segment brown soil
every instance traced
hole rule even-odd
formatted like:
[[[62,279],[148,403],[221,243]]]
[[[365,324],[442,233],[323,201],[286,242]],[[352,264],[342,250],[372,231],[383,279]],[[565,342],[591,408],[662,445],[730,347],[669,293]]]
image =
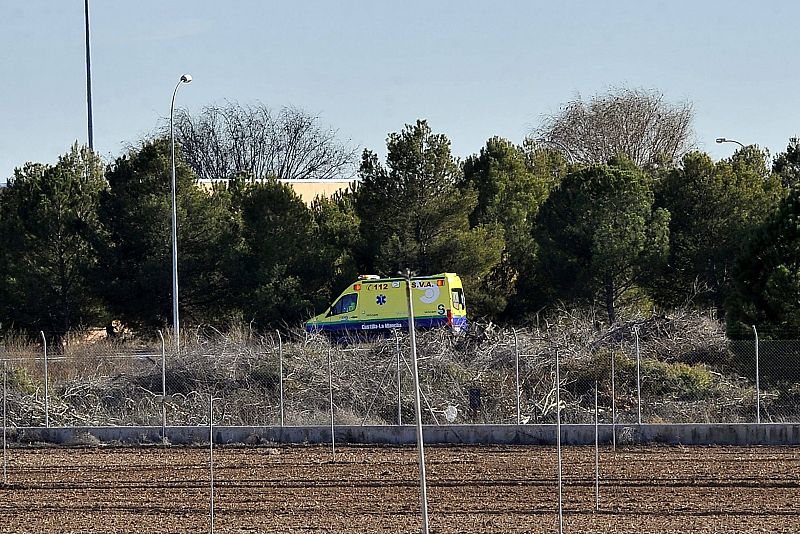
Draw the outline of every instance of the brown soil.
[[[600,510],[595,512],[593,447],[564,449],[564,532],[800,532],[800,448],[661,447],[606,448],[601,451]],[[149,448],[17,448],[8,450],[8,484],[0,490],[0,532],[209,532],[210,492],[209,452],[207,448]],[[420,532],[421,526],[416,448],[341,447],[333,463],[330,448],[317,447],[215,448],[215,532]],[[556,454],[551,447],[491,447],[427,447],[428,497],[431,533],[529,532],[558,532]]]

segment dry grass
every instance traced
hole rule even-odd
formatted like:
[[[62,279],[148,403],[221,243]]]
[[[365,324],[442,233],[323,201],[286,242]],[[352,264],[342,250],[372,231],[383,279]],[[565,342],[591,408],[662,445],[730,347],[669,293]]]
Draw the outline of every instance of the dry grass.
[[[214,424],[267,426],[281,423],[281,375],[285,425],[329,424],[329,361],[337,424],[397,424],[399,406],[404,423],[414,420],[408,337],[403,334],[362,343],[340,344],[297,330],[282,334],[257,335],[245,324],[222,332],[211,327],[192,329],[177,355],[166,338],[166,396],[162,396],[161,340],[144,343],[79,342],[73,339],[48,356],[50,425],[161,425],[163,409],[169,425],[208,425],[210,397],[215,396]],[[457,408],[456,423],[517,423],[516,364],[518,354],[521,420],[527,423],[550,423],[556,421],[555,358],[560,359],[562,412],[565,422],[591,422],[594,416],[594,392],[597,379],[602,419],[609,422],[612,402],[611,363],[615,366],[614,400],[617,422],[636,421],[636,334],[642,361],[643,412],[646,422],[733,422],[753,420],[755,408],[753,384],[732,370],[730,350],[721,325],[700,314],[677,310],[669,316],[632,317],[610,329],[599,328],[592,314],[564,311],[555,322],[535,328],[504,328],[491,324],[475,325],[469,335],[455,337],[442,330],[421,332],[417,335],[421,390],[426,423],[443,423],[446,408]],[[44,365],[41,346],[15,337],[5,339],[5,358],[9,367],[8,405],[10,426],[38,426],[44,424]],[[772,418],[784,420],[798,418],[785,399],[798,396],[796,389],[766,391],[763,409]],[[400,395],[397,388],[398,361],[400,369]]]

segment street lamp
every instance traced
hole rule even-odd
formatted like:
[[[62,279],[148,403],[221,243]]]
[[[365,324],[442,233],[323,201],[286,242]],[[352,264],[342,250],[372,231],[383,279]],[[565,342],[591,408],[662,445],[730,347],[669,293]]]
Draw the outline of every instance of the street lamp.
[[[175,149],[173,129],[173,118],[175,97],[179,86],[183,83],[191,83],[192,77],[188,74],[183,74],[176,85],[172,97],[170,111],[170,132],[171,154],[171,199],[172,219],[171,223],[172,245],[172,290],[173,322],[176,352],[180,348],[179,325],[178,298],[177,259],[177,223],[176,200],[176,178]]]
[[[723,143],[733,143],[738,144],[741,148],[745,148],[745,145],[738,141],[730,139],[724,138],[726,137],[716,138],[716,143],[720,144]]]

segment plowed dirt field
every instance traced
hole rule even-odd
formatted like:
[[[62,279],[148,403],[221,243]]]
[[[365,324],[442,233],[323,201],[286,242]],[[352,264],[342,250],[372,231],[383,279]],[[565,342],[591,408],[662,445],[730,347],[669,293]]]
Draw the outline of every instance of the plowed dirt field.
[[[800,532],[800,448],[653,447],[603,448],[600,459],[600,511],[595,511],[594,448],[572,447],[564,449],[564,532],[664,532]],[[8,450],[8,483],[0,489],[0,531],[5,532],[204,532],[210,531],[210,476],[208,448],[16,448]],[[332,463],[330,447],[214,448],[215,532],[420,532],[421,526],[416,448],[340,447]],[[428,495],[431,533],[558,532],[556,458],[554,447],[438,447],[427,447]]]

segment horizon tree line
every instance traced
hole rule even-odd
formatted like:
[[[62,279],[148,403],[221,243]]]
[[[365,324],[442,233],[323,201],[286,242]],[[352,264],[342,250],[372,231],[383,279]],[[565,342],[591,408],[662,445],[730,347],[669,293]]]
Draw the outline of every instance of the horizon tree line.
[[[449,139],[421,119],[388,136],[385,162],[369,149],[363,151],[357,173],[361,183],[355,191],[305,205],[290,188],[268,178],[348,176],[356,154],[312,116],[292,107],[274,113],[263,105],[207,107],[197,116],[179,112],[176,131],[179,145],[177,166],[180,294],[182,316],[188,324],[223,324],[240,319],[262,329],[295,324],[323,309],[359,273],[390,274],[407,265],[427,274],[451,270],[463,276],[471,316],[522,324],[565,305],[600,307],[610,325],[617,321],[620,306],[649,310],[684,305],[714,309],[733,337],[744,335],[745,326],[757,323],[776,333],[800,328],[796,312],[800,285],[797,230],[797,184],[800,153],[796,139],[768,166],[766,153],[752,145],[719,162],[691,148],[691,105],[667,103],[659,93],[618,89],[584,103],[573,101],[560,116],[549,118],[521,144],[493,136],[480,151],[461,162],[451,154]],[[115,319],[141,332],[151,332],[170,323],[170,163],[168,139],[155,136],[106,165],[87,148],[76,144],[54,164],[28,163],[19,168],[0,196],[0,331],[47,332],[55,338],[82,327],[110,325]],[[206,192],[195,185],[198,178],[228,179]]]

